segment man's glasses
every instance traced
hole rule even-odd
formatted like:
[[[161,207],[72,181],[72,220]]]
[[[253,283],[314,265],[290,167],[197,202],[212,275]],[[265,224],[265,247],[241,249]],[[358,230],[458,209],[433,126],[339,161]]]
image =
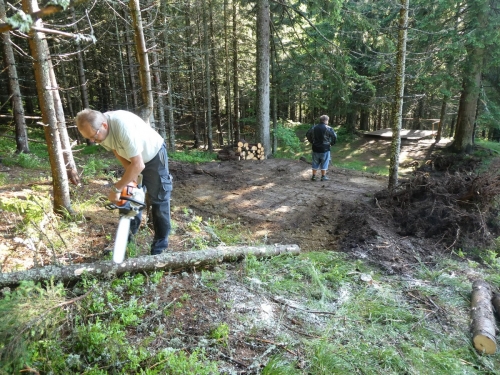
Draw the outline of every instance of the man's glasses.
[[[97,138],[97,137],[99,134],[100,130],[102,126],[96,131],[96,132],[94,136],[90,138],[87,138],[92,142],[96,142]]]

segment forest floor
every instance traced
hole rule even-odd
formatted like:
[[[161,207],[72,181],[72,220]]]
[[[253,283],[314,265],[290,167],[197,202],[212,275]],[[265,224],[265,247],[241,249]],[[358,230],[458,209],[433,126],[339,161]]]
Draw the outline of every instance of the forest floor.
[[[200,230],[203,245],[213,246],[224,245],[223,240],[208,230],[210,221],[239,227],[242,244],[298,244],[302,252],[325,251],[345,253],[351,259],[370,263],[382,269],[384,273],[411,276],[416,264],[433,265],[438,258],[451,255],[456,248],[455,228],[447,238],[444,231],[427,237],[416,229],[412,233],[401,227],[403,221],[397,218],[386,193],[387,177],[330,166],[328,171],[329,181],[311,181],[311,165],[303,160],[270,159],[261,161],[230,161],[193,164],[171,160],[169,164],[174,183],[171,205],[174,230],[170,238],[170,252],[188,251],[200,245]],[[244,280],[240,263],[225,265],[226,276],[213,288],[207,288],[200,279],[199,270],[183,270],[189,272],[170,272],[159,286],[140,298],[147,300],[159,299],[166,304],[190,296],[170,317],[160,317],[152,310],[143,321],[150,325],[162,324],[166,333],[149,343],[156,349],[167,346],[187,349],[200,346],[200,340],[221,321],[232,327],[226,348],[211,352],[212,358],[226,364],[218,369],[223,373],[257,373],[269,356],[271,346],[280,347],[297,356],[298,365],[308,359],[300,357],[300,348],[291,351],[279,343],[278,332],[272,331],[278,321],[281,307],[288,311],[290,323],[302,321],[295,329],[290,328],[289,334],[302,337],[300,325],[319,324],[322,318],[314,314],[299,317],[301,310],[289,310],[290,305],[259,291],[259,287]],[[108,211],[98,205],[93,205],[84,212],[85,219],[78,224],[81,235],[65,239],[65,251],[57,262],[70,263],[91,262],[110,258],[106,253],[111,246],[118,221],[116,212]],[[21,219],[20,215],[3,210],[0,222],[0,272],[6,272],[50,264],[55,259],[49,246],[42,247],[15,232],[16,225]],[[432,152],[446,145],[446,141],[436,144],[430,139],[403,143],[401,151],[401,180],[405,181],[423,167],[422,176],[429,176],[424,167],[431,164]],[[349,159],[349,150],[367,166],[387,166],[391,141],[363,138],[343,147],[342,158]],[[96,201],[107,192],[110,179],[86,179],[80,187],[72,188],[72,197],[81,202]],[[28,197],[33,193],[31,184],[8,183],[0,187],[2,197]],[[152,231],[144,224],[136,238],[135,255],[147,255]],[[131,332],[135,341],[148,336],[149,327]],[[2,171],[13,177],[26,172],[16,167],[3,168]],[[50,185],[36,184],[36,192],[50,191]],[[437,205],[434,198],[434,206],[425,208],[431,215]],[[259,327],[255,332],[249,332],[254,323]],[[449,172],[440,172],[443,177]]]
[[[329,181],[311,181],[311,164],[303,160],[271,159],[262,161],[229,161],[194,164],[169,160],[169,166],[174,182],[171,204],[173,221],[179,228],[170,237],[170,251],[185,251],[192,247],[183,226],[195,215],[207,220],[211,218],[240,224],[248,241],[264,244],[298,244],[303,251],[323,249],[346,252],[370,259],[387,267],[402,271],[407,263],[413,263],[417,254],[427,261],[435,255],[435,249],[421,240],[398,235],[396,225],[379,205],[375,204],[374,195],[387,187],[388,177],[331,166],[328,172]],[[87,262],[101,259],[112,244],[118,221],[117,212],[105,210],[103,206],[96,205],[85,210],[85,222],[79,224],[85,235],[85,242],[78,238],[66,239],[69,262]],[[35,250],[25,240],[13,235],[13,229],[21,217],[3,211],[4,219],[0,224],[0,233],[2,240],[0,271],[4,272],[52,263],[50,251]],[[343,147],[341,159],[355,158],[368,167],[387,167],[390,153],[390,140],[363,138]],[[400,173],[403,179],[414,171],[416,166],[425,164],[434,149],[446,145],[446,140],[437,145],[430,139],[419,140],[402,144]],[[15,166],[0,168],[9,176],[7,184],[0,187],[0,192],[4,198],[20,197],[26,199],[33,193],[52,190],[50,182],[43,184],[29,182],[18,184],[14,181],[25,181],[26,170]],[[110,179],[86,179],[79,187],[72,187],[71,196],[80,202],[97,201],[106,194],[111,183]],[[147,254],[152,231],[143,223],[137,239],[137,255]],[[119,175],[123,172],[119,167],[109,171]],[[190,216],[185,209],[192,210]],[[113,157],[102,153],[104,157]]]

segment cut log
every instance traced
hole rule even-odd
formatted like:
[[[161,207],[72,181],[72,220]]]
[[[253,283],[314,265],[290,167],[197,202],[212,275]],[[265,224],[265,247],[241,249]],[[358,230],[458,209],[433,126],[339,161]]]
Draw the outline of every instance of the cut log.
[[[482,280],[475,280],[472,285],[471,306],[472,331],[474,347],[481,353],[488,354],[494,354],[496,351],[496,341],[495,337],[496,331],[496,326],[493,313],[492,296],[492,291],[490,285],[486,282]]]
[[[264,258],[279,255],[284,253],[295,254],[301,253],[298,245],[290,245],[244,246],[218,247],[199,251],[181,252],[169,252],[158,255],[150,255],[127,259],[122,264],[116,264],[111,261],[101,261],[93,263],[62,266],[51,266],[7,273],[0,273],[0,288],[8,286],[17,286],[22,280],[38,282],[52,279],[65,282],[79,280],[83,274],[104,278],[111,278],[127,272],[146,272],[160,270],[169,270],[190,269],[216,263],[237,261],[249,255],[253,255],[259,258]]]

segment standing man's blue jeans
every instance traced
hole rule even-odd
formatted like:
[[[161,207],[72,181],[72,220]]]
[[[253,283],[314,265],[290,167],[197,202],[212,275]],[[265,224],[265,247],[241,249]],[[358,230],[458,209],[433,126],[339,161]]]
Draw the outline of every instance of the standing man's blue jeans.
[[[169,172],[167,150],[164,144],[159,152],[151,161],[147,162],[142,172],[143,178],[143,184],[147,189],[146,193],[151,204],[151,209],[154,232],[154,238],[151,247],[151,255],[161,254],[163,250],[168,249],[168,238],[171,229],[170,216],[170,198],[173,185],[172,182],[172,177]],[[134,218],[135,223],[131,223],[131,230],[133,234],[132,226],[139,225],[142,212]]]
[[[328,170],[328,167],[330,159],[330,151],[329,151],[322,153],[312,152],[312,169],[315,170],[321,169],[322,170]]]

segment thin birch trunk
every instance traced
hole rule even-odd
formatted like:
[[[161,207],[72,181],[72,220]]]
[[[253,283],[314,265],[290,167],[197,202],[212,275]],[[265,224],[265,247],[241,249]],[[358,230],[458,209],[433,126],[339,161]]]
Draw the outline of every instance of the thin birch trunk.
[[[65,212],[72,212],[69,190],[68,178],[65,172],[65,166],[60,139],[53,96],[49,89],[51,85],[49,60],[47,42],[43,33],[32,30],[29,35],[29,40],[30,48],[34,62],[35,75],[40,106],[42,113],[42,119],[44,123],[44,130],[47,143],[53,181],[54,211],[58,213]],[[30,13],[40,10],[36,0],[22,0],[22,6],[24,13]],[[41,20],[37,20],[34,26],[43,27]]]
[[[389,181],[388,188],[391,190],[395,188],[398,182],[398,176],[399,160],[401,144],[401,134],[403,107],[403,100],[405,84],[405,68],[406,50],[409,4],[409,0],[400,0],[401,7],[400,9],[398,46],[396,66],[395,95],[395,102],[392,123],[392,131],[391,154],[389,172]]]
[[[70,182],[75,185],[78,185],[80,181],[75,161],[74,161],[71,144],[68,134],[66,124],[65,116],[63,107],[59,92],[59,87],[56,78],[48,45],[46,45],[47,51],[49,71],[49,75],[52,89],[51,90],[53,98],[55,113],[57,121],[58,132],[60,139],[64,161],[67,175]]]
[[[139,64],[139,74],[142,90],[143,105],[141,109],[141,118],[154,128],[154,106],[151,79],[151,74],[149,64],[149,60],[143,28],[141,12],[139,0],[129,0],[129,7],[133,22],[136,50],[136,54]]]

